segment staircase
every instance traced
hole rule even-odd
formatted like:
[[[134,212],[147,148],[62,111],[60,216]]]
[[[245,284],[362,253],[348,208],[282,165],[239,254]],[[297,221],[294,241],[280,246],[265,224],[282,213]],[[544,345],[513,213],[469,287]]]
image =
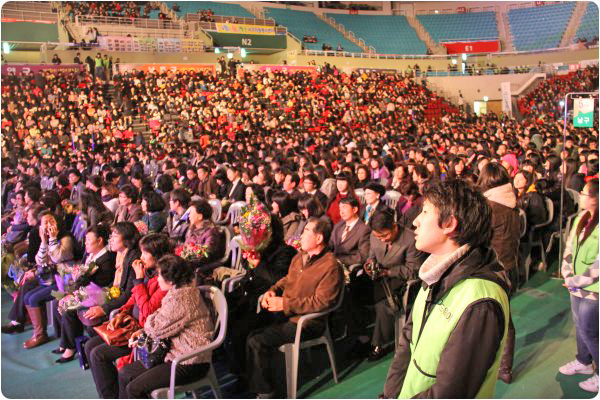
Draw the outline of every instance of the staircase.
[[[587,2],[580,1],[582,2],[576,2],[576,5],[570,20],[566,28],[560,43],[560,47],[567,47],[573,43],[575,36],[580,25],[583,17],[587,9]]]
[[[501,8],[496,11],[496,19],[500,42],[501,42],[501,51],[513,51],[515,50],[512,39],[512,35],[510,29],[509,20],[507,12],[505,8]]]
[[[435,55],[448,54],[445,47],[435,42],[423,26],[414,15],[408,15],[406,16],[408,24],[416,31],[417,35]]]
[[[344,37],[358,46],[366,53],[375,53],[375,48],[372,46],[368,46],[365,41],[361,38],[357,38],[355,34],[351,31],[345,29],[344,25],[338,23],[332,18],[320,13],[315,13],[316,16],[335,29],[342,33]]]

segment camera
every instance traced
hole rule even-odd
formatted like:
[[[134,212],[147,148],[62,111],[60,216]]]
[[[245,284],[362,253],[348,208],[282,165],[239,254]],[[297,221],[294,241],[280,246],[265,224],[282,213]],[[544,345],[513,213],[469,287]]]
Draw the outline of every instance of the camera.
[[[370,259],[365,263],[364,268],[365,270],[370,276],[373,281],[378,279],[381,277],[381,273],[383,269],[383,266],[374,259]]]

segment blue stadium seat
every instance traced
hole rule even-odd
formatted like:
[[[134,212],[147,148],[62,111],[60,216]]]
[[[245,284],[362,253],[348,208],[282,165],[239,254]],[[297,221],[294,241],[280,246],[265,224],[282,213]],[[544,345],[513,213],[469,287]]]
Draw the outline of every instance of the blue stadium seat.
[[[180,9],[176,14],[181,17],[188,13],[196,13],[200,10],[206,10],[211,9],[214,13],[214,15],[225,16],[230,16],[248,18],[257,18],[239,4],[229,3],[223,3],[208,1],[181,1],[177,2],[173,1],[168,1],[164,3],[172,10],[174,4],[178,5]]]
[[[321,50],[323,43],[330,45],[335,51],[339,42],[342,46],[344,51],[360,53],[364,51],[358,46],[344,37],[342,33],[332,27],[320,19],[312,12],[297,11],[291,10],[265,7],[265,16],[268,18],[273,18],[279,25],[286,26],[289,32],[302,41],[303,35],[313,35],[317,37],[317,43],[304,43],[305,48],[312,50]]]
[[[567,2],[563,3],[522,9],[513,9],[508,12],[511,31],[515,48],[519,51],[524,51],[546,49],[559,47],[563,35],[575,7],[575,2]]]
[[[159,10],[151,10],[149,15],[150,19],[158,19],[161,11]]]
[[[417,15],[416,17],[428,32],[433,40],[438,43],[444,40],[458,40],[495,39],[499,37],[498,32],[495,12],[477,12],[473,13],[451,14],[437,14]]]
[[[573,40],[582,39],[586,39],[590,41],[595,37],[598,36],[599,14],[598,6],[594,2],[589,2],[586,12],[582,18],[580,25],[577,31],[576,36]]]
[[[377,53],[384,54],[426,54],[427,48],[425,43],[419,39],[415,31],[409,24],[405,16],[382,16],[360,15],[336,14],[326,14],[337,22],[342,24],[348,30],[352,31],[358,38],[362,38],[367,44],[374,47]]]

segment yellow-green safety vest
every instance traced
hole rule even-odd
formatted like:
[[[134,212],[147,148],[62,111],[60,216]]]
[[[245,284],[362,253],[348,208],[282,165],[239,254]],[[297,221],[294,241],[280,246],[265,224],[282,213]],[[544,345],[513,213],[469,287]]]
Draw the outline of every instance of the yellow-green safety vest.
[[[430,288],[420,290],[413,307],[412,314],[413,330],[410,344],[411,354],[410,361],[400,394],[398,398],[411,398],[433,386],[436,381],[436,373],[441,355],[449,338],[465,310],[472,304],[483,299],[493,299],[500,304],[504,314],[505,327],[500,346],[498,350],[493,364],[488,371],[476,398],[493,398],[500,363],[505,343],[509,320],[509,301],[505,290],[495,282],[478,278],[467,278],[454,286],[434,305],[422,328],[424,312]],[[465,351],[477,351],[477,349],[465,349]]]

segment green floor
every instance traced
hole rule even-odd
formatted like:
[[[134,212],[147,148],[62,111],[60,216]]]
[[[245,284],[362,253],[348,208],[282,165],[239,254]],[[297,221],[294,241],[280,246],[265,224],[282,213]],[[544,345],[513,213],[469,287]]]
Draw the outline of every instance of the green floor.
[[[593,394],[582,391],[576,384],[586,376],[565,377],[557,373],[558,367],[574,358],[575,350],[574,330],[570,315],[568,293],[561,285],[562,281],[551,279],[544,273],[537,273],[524,288],[512,300],[512,313],[517,336],[514,373],[515,379],[512,384],[497,383],[496,398],[592,398]],[[21,344],[32,334],[30,330],[18,335],[1,335],[1,391],[4,396],[10,398],[93,398],[97,396],[89,371],[82,371],[76,361],[61,365],[53,364],[57,356],[49,352],[57,346],[57,340],[34,349],[24,351]],[[313,376],[303,379],[298,397],[311,398],[376,398],[381,392],[392,354],[378,362],[372,363],[364,361],[359,363],[343,362],[351,356],[343,351],[345,346],[336,349],[341,381],[338,385],[334,384],[329,370],[314,364],[321,364],[320,357],[313,357],[313,361],[303,360],[303,367],[315,372]],[[6,322],[7,314],[12,302],[3,291],[2,300],[2,323]]]

